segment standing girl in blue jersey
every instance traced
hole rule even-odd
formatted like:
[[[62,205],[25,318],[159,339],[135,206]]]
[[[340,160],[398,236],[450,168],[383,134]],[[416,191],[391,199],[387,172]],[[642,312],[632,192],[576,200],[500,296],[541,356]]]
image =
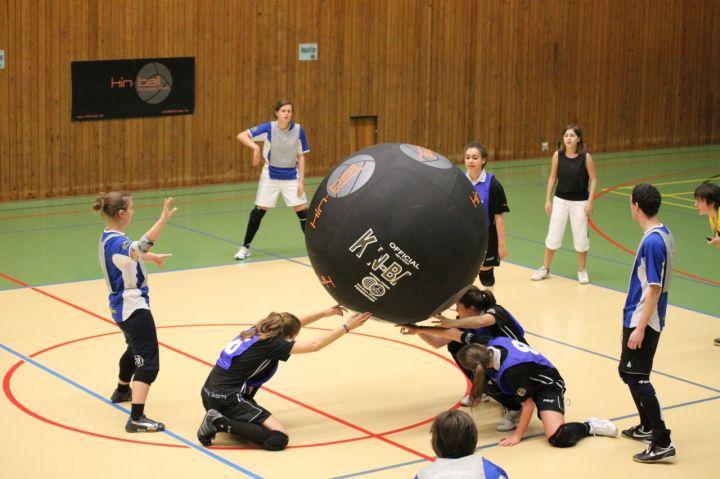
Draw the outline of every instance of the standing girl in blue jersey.
[[[303,126],[292,121],[293,105],[289,100],[278,100],[275,106],[276,121],[268,122],[243,131],[237,135],[237,139],[253,151],[252,164],[258,166],[261,160],[260,148],[256,141],[264,142],[262,153],[265,163],[262,170],[254,207],[250,214],[243,244],[235,256],[235,260],[243,260],[250,256],[250,245],[267,210],[276,206],[279,194],[282,194],[285,204],[294,209],[299,219],[301,228],[304,233],[307,214],[307,200],[304,189],[305,155],[310,151]]]
[[[131,415],[125,426],[127,432],[154,432],[164,430],[164,424],[145,417],[144,408],[149,389],[159,373],[159,356],[157,335],[154,321],[150,308],[149,292],[144,261],[150,261],[162,267],[168,254],[156,254],[150,252],[167,222],[176,212],[178,208],[171,208],[172,198],[165,199],[160,217],[148,231],[137,241],[133,241],[124,233],[134,214],[132,197],[128,193],[112,192],[98,196],[93,205],[93,209],[100,212],[107,219],[107,225],[101,237],[99,247],[99,261],[110,292],[109,297],[111,314],[123,333],[128,346],[119,362],[119,377],[117,389],[112,393],[111,402],[118,403],[132,400]]]
[[[451,319],[438,315],[435,322],[440,327],[412,326],[400,326],[402,334],[417,334],[423,341],[436,348],[447,345],[448,351],[469,380],[473,381],[474,375],[473,370],[466,369],[458,361],[458,353],[464,345],[494,337],[506,337],[526,343],[523,326],[505,308],[496,303],[494,295],[488,290],[481,290],[472,284],[456,303],[458,319]],[[491,397],[504,406],[504,416],[495,428],[499,431],[507,431],[515,429],[520,413],[520,404],[511,396],[504,395],[491,381],[486,381],[484,402]],[[464,406],[470,406],[470,399],[467,395],[459,402]]]
[[[470,143],[465,147],[464,154],[467,178],[471,181],[481,200],[487,215],[488,223],[488,243],[485,258],[480,268],[479,277],[482,284],[487,288],[491,288],[495,285],[494,267],[500,266],[500,260],[505,258],[508,254],[505,241],[505,224],[503,214],[509,212],[506,196],[503,187],[494,175],[485,170],[488,159],[488,149],[482,144],[475,141]]]
[[[463,347],[458,354],[458,361],[466,368],[474,371],[473,385],[470,394],[471,406],[479,403],[486,376],[494,382],[504,394],[514,396],[521,405],[522,409],[516,430],[513,434],[499,441],[499,446],[512,446],[520,442],[527,429],[536,406],[549,443],[555,447],[571,447],[581,439],[589,435],[617,437],[617,428],[611,421],[594,418],[590,418],[584,422],[565,423],[564,414],[564,381],[557,370],[548,359],[526,344],[516,340],[504,337],[498,337],[489,340],[486,345],[474,343]]]
[[[544,264],[531,276],[534,281],[543,280],[549,276],[551,263],[555,253],[561,246],[568,219],[570,220],[575,250],[578,255],[578,282],[587,285],[589,278],[586,267],[588,250],[590,246],[588,230],[589,217],[592,212],[597,179],[594,163],[590,154],[586,152],[582,131],[578,125],[571,124],[564,129],[562,145],[553,155],[546,193],[545,211],[551,217],[545,244]],[[551,200],[554,188],[554,195]]]
[[[206,414],[197,433],[198,441],[205,446],[210,446],[217,432],[224,432],[257,445],[266,450],[282,450],[287,446],[289,439],[286,431],[280,422],[267,410],[255,402],[254,397],[259,388],[275,374],[280,361],[287,361],[291,355],[316,352],[353,330],[363,325],[370,317],[370,313],[355,314],[344,324],[310,341],[294,341],[302,328],[324,317],[343,314],[344,308],[337,306],[300,319],[289,313],[271,313],[255,325],[236,336],[221,352],[220,356],[202,388],[201,395]]]

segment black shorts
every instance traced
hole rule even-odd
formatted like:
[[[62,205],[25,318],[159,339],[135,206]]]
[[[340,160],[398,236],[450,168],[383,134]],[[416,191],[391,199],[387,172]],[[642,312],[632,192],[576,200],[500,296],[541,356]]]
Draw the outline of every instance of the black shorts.
[[[619,367],[619,371],[620,375],[623,380],[634,378],[644,380],[648,379],[651,372],[655,353],[659,342],[660,333],[648,326],[645,330],[645,334],[640,348],[635,350],[629,349],[627,345],[630,334],[636,329],[623,327],[622,342],[622,349]]]
[[[533,392],[533,400],[537,409],[538,416],[540,419],[540,412],[548,410],[565,414],[564,394],[566,390],[563,379],[555,368],[551,368],[543,371],[534,375],[531,379],[537,385]]]
[[[500,265],[500,260],[498,250],[498,243],[497,232],[495,228],[491,226],[488,230],[488,241],[486,253],[485,258],[482,264],[482,267],[496,267]]]
[[[202,402],[206,410],[213,409],[217,410],[226,417],[233,420],[250,423],[261,424],[272,415],[270,412],[261,406],[258,405],[252,397],[238,394],[225,394],[212,391],[204,386],[201,391]]]
[[[139,309],[134,311],[128,319],[118,324],[124,335],[127,345],[133,355],[136,367],[136,370],[159,371],[159,355],[157,334],[153,316],[150,310],[146,309]]]

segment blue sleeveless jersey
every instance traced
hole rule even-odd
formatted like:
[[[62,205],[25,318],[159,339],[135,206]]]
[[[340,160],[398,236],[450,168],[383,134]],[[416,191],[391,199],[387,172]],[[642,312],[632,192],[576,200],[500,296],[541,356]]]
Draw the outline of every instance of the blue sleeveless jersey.
[[[478,195],[481,200],[485,210],[488,220],[489,224],[492,224],[491,218],[491,214],[489,209],[490,205],[489,203],[491,182],[494,175],[486,171],[485,172],[486,175],[484,183],[479,181],[473,185]]]
[[[515,392],[506,387],[502,380],[503,374],[510,368],[517,365],[525,363],[535,363],[550,368],[554,368],[551,362],[541,354],[525,344],[518,341],[502,337],[498,337],[488,341],[488,346],[498,346],[507,350],[507,355],[501,364],[499,370],[490,369],[486,370],[487,376],[495,382],[505,394],[512,395]]]
[[[240,356],[244,353],[252,346],[260,340],[259,336],[254,335],[244,340],[239,334],[222,350],[216,364],[219,367],[227,371],[230,369],[234,358]],[[273,375],[277,372],[279,362],[275,362],[268,370],[262,371],[257,375],[245,381],[249,386],[259,387],[266,382],[271,379]]]

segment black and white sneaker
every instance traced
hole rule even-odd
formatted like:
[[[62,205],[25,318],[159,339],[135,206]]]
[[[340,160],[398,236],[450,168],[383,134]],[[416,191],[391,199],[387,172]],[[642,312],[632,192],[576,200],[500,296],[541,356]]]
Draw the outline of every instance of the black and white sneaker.
[[[131,401],[132,397],[132,391],[130,388],[127,392],[122,392],[117,389],[115,389],[112,394],[110,399],[112,403],[119,403]]]
[[[135,420],[129,418],[127,422],[125,427],[126,431],[130,433],[141,432],[159,432],[165,430],[165,426],[163,423],[155,421],[146,417],[147,416],[143,415],[139,419]]]
[[[652,433],[651,429],[644,430],[642,425],[638,425],[622,431],[622,436],[627,438],[645,442],[649,444],[651,441]]]
[[[204,446],[210,446],[218,431],[213,422],[217,419],[223,417],[221,413],[214,409],[209,409],[205,415],[197,433],[198,441]]]
[[[637,454],[633,456],[634,461],[642,463],[673,462],[677,457],[676,450],[673,444],[670,444],[666,447],[662,447],[651,443],[644,452]]]

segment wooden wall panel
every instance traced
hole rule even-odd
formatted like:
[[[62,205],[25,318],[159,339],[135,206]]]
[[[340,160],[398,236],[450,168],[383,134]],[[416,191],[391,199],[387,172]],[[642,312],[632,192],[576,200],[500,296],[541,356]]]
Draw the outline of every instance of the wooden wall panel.
[[[7,67],[0,71],[0,201],[93,193],[103,190],[171,187],[255,179],[260,171],[251,166],[249,152],[234,139],[239,131],[272,118],[272,104],[282,96],[295,101],[296,119],[306,127],[312,151],[308,158],[307,175],[321,175],[350,153],[350,117],[376,116],[379,141],[418,142],[459,161],[463,144],[474,138],[486,143],[494,160],[541,156],[540,142],[556,144],[565,123],[581,123],[592,152],[720,143],[720,0],[283,0],[216,2],[197,0],[164,0],[125,2],[106,0],[0,0],[0,45],[6,51]],[[71,123],[70,61],[193,55],[196,59],[196,109],[193,115]],[[318,61],[298,62],[298,43],[319,44]]]

